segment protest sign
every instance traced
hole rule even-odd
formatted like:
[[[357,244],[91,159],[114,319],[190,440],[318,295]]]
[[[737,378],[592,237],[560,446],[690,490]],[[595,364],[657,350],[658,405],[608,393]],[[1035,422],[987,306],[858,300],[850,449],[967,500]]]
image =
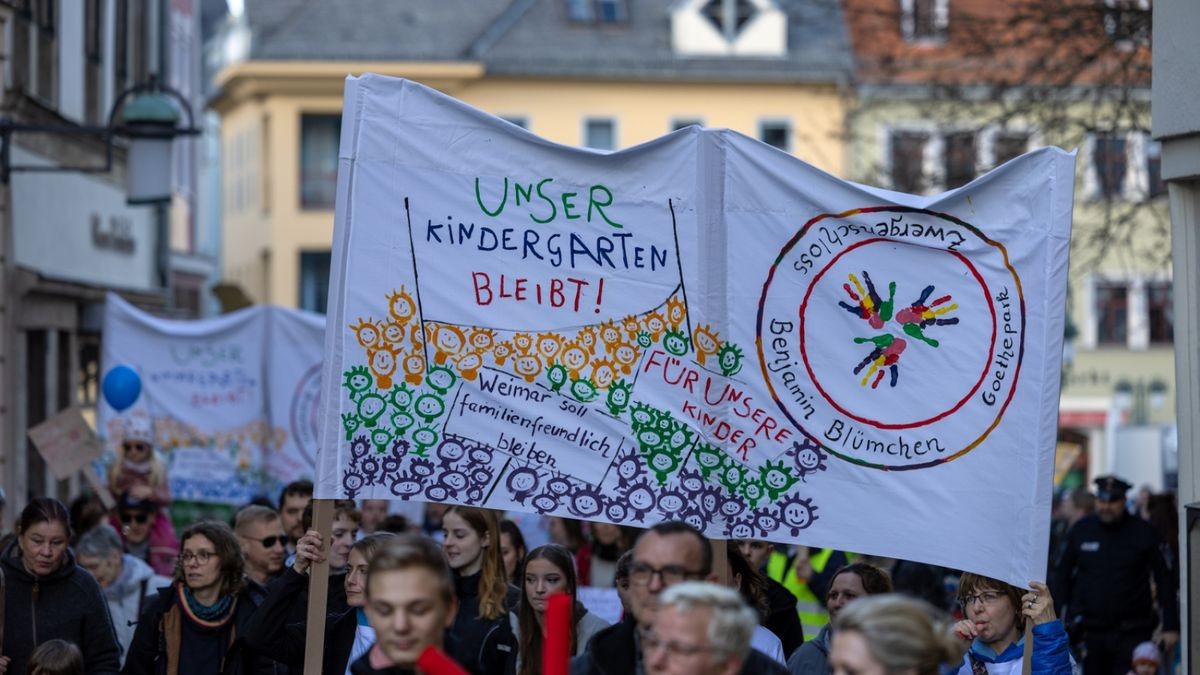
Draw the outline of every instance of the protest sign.
[[[42,458],[58,480],[66,480],[89,463],[100,458],[103,453],[103,446],[94,431],[84,418],[78,407],[70,407],[29,429],[28,433]]]
[[[33,444],[57,480],[67,480],[78,471],[82,472],[85,478],[107,508],[115,507],[115,500],[91,463],[99,459],[104,453],[103,445],[93,429],[86,421],[78,407],[70,407],[29,429],[28,433]]]
[[[123,438],[124,420],[138,414],[151,418],[156,449],[167,463],[171,490],[176,499],[241,504],[257,494],[276,494],[283,483],[313,475],[317,402],[324,321],[319,315],[274,307],[253,307],[215,318],[189,321],[167,320],[150,316],[112,294],[108,295],[102,370],[125,364],[140,373],[143,393],[131,409],[118,413],[105,402],[98,404],[98,428],[111,449]]]
[[[955,191],[935,196],[904,195],[847,183],[731,130],[688,128],[625,151],[605,153],[558,146],[413,82],[368,75],[347,80],[325,353],[317,496],[432,500],[644,526],[665,519],[683,519],[716,538],[761,538],[918,560],[972,570],[1021,584],[1044,577],[1073,185],[1073,156],[1053,148],[1030,153]]]

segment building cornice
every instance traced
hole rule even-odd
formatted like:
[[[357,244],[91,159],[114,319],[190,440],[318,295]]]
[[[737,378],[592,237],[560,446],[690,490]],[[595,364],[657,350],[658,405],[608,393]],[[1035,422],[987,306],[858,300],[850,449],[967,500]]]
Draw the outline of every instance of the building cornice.
[[[481,79],[485,73],[484,64],[472,61],[347,61],[253,60],[233,64],[222,69],[215,77],[216,93],[208,104],[220,113],[248,100],[275,95],[302,96],[342,96],[345,76],[372,73],[416,80],[449,94],[468,83]]]

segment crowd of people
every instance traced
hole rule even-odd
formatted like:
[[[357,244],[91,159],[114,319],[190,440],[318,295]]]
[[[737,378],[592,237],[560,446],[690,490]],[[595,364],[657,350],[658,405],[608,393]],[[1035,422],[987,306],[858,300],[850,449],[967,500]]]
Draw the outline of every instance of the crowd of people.
[[[127,439],[111,483],[120,496],[111,513],[87,496],[67,507],[53,498],[35,498],[20,510],[15,530],[0,543],[0,675],[91,673],[235,675],[300,673],[304,665],[310,575],[327,564],[329,571],[321,673],[351,674],[437,672],[438,658],[477,675],[535,675],[543,672],[543,650],[552,632],[547,619],[552,596],[563,593],[571,601],[565,646],[572,675],[643,673],[732,674],[1020,673],[1029,633],[1034,673],[1171,674],[1179,661],[1178,552],[1162,497],[1127,500],[1130,484],[1111,476],[1097,479],[1094,492],[1079,490],[1063,495],[1056,508],[1047,585],[1032,580],[1023,588],[972,573],[846,552],[739,539],[719,547],[685,522],[666,521],[645,529],[435,504],[396,514],[385,500],[335,501],[332,530],[324,536],[312,527],[312,483],[288,484],[274,500],[260,499],[237,510],[230,520],[172,524],[170,495],[146,438]],[[611,588],[621,609],[607,618],[583,604],[581,588]]]

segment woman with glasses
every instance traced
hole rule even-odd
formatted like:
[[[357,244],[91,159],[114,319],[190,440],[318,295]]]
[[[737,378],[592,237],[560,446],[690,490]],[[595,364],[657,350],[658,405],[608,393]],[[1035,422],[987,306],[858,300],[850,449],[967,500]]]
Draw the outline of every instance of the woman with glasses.
[[[516,675],[536,675],[542,672],[541,658],[545,634],[545,615],[549,597],[556,593],[566,593],[571,600],[573,609],[569,638],[571,655],[581,654],[592,636],[610,624],[591,613],[576,600],[577,583],[573,560],[569,550],[557,544],[548,544],[535,549],[528,554],[522,566],[523,576],[521,600],[518,612],[510,616],[519,645]]]
[[[456,643],[452,654],[458,662],[477,675],[503,674],[513,661],[516,645],[507,614],[517,606],[520,591],[508,583],[501,558],[499,520],[495,511],[454,505],[443,515],[442,524],[444,538],[442,547],[454,576],[455,592],[459,605],[450,633]]]
[[[258,670],[262,664],[253,660],[243,637],[255,607],[245,587],[243,554],[235,534],[228,525],[215,521],[202,521],[192,525],[183,531],[181,549],[171,586],[162,590],[138,623],[123,672],[134,675],[186,673],[190,675],[240,675]]]
[[[68,547],[71,533],[66,507],[56,499],[39,498],[31,501],[20,514],[16,527],[16,536],[0,553],[0,583],[3,587],[4,616],[0,672],[9,675],[24,675],[31,656],[39,644],[58,638],[76,644],[82,652],[86,671],[90,673],[117,672],[120,666],[120,652],[104,597],[98,584],[88,572],[78,566]]]
[[[246,629],[246,639],[249,647],[299,672],[303,669],[306,640],[306,623],[294,621],[293,617],[304,616],[311,565],[324,559],[327,549],[318,530],[310,530],[297,542],[295,563],[274,583]],[[322,673],[337,675],[350,672],[350,664],[368,652],[375,640],[375,633],[368,624],[364,611],[367,570],[375,555],[389,543],[399,541],[398,535],[380,531],[357,542],[350,549],[344,583],[347,611],[329,611],[325,624],[325,644]]]
[[[1072,658],[1069,651],[1068,638],[1061,621],[1056,618],[1052,596],[1044,583],[1031,582],[1032,590],[1026,591],[998,580],[966,572],[961,578],[958,597],[967,618],[955,624],[955,632],[962,638],[972,642],[957,673],[964,675],[987,672],[992,675],[1019,674],[1022,670],[1024,643],[1024,625],[1027,620],[1033,620],[1033,672],[1057,675],[1070,675],[1072,671]]]
[[[835,619],[849,603],[865,596],[891,593],[893,589],[890,577],[885,570],[865,562],[856,562],[839,568],[832,577],[826,597],[826,608],[830,616],[830,622],[820,630],[816,638],[801,645],[789,659],[787,664],[790,675],[827,675],[831,672],[829,662]]]

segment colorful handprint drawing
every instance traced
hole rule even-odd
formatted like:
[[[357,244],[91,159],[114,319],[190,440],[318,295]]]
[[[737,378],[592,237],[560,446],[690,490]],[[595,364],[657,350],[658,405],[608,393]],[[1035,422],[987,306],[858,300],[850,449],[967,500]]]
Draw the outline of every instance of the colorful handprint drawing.
[[[909,344],[904,335],[935,348],[939,347],[940,341],[925,335],[925,329],[932,327],[959,324],[959,318],[945,316],[958,308],[949,293],[929,302],[936,286],[928,284],[910,305],[895,312],[896,281],[889,282],[887,300],[881,297],[868,272],[863,270],[862,281],[853,272],[848,275],[849,281],[841,286],[853,302],[839,301],[839,305],[851,314],[866,321],[873,329],[885,331],[877,335],[852,338],[856,344],[871,344],[873,349],[852,370],[855,375],[862,374],[859,385],[876,389],[885,376],[889,375],[889,386],[896,387],[899,380],[900,359]]]

